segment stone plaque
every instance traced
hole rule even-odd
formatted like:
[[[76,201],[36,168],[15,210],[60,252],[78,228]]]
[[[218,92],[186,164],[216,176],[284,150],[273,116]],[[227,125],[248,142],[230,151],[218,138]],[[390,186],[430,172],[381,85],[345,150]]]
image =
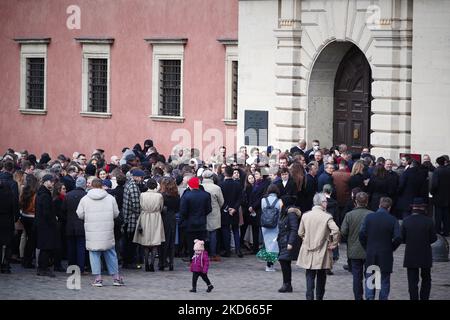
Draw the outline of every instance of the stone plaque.
[[[268,111],[261,111],[245,110],[245,123],[244,127],[245,141],[245,145],[267,146],[268,142]]]

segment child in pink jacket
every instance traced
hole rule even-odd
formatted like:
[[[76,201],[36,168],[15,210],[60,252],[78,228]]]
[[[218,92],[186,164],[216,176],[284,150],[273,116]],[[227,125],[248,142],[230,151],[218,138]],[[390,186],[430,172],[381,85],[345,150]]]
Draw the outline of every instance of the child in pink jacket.
[[[196,292],[197,281],[199,276],[204,280],[208,287],[206,291],[211,292],[214,287],[213,286],[208,278],[207,274],[209,266],[209,260],[207,251],[205,251],[204,246],[204,241],[196,239],[194,241],[194,250],[195,252],[191,262],[190,271],[193,272],[192,284],[192,288],[189,292]]]

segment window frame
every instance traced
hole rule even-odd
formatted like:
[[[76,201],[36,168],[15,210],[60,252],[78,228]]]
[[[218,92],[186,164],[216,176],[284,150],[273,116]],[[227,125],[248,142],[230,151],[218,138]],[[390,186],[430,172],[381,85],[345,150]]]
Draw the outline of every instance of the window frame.
[[[184,49],[188,39],[182,38],[173,38],[167,39],[151,38],[149,39],[145,39],[148,43],[152,45],[153,50],[152,57],[152,90],[151,113],[148,117],[154,121],[179,122],[185,122],[183,101],[184,83]],[[180,112],[179,116],[168,116],[160,114],[160,102],[159,98],[160,94],[160,60],[180,60]]]
[[[233,108],[233,62],[238,62],[238,70],[239,70],[238,47],[238,40],[234,39],[217,39],[225,48],[225,93],[224,97],[225,102],[224,111],[224,119],[222,120],[226,125],[233,126],[237,126],[237,118],[235,119],[232,118]],[[236,94],[238,95],[238,91]]]
[[[20,96],[19,111],[21,114],[42,115],[47,115],[47,80],[48,76],[47,67],[48,60],[47,55],[48,45],[52,38],[16,38],[15,41],[21,45],[20,52]],[[27,94],[27,58],[44,58],[44,89],[43,109],[33,109],[27,108],[28,103]]]

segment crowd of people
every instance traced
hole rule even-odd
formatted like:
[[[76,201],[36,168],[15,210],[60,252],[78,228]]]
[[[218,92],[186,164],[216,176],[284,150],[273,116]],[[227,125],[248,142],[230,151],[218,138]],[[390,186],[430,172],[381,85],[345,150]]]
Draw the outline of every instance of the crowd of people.
[[[191,262],[193,281],[191,292],[195,292],[198,276],[206,282],[209,293],[213,287],[207,276],[209,261],[218,262],[233,255],[242,258],[245,252],[265,261],[267,272],[273,272],[275,263],[280,263],[284,283],[278,292],[292,292],[291,265],[293,261],[306,270],[307,299],[323,299],[327,275],[332,275],[333,262],[339,259],[339,243],[347,242],[348,271],[353,273],[353,288],[355,299],[363,299],[363,279],[371,274],[364,271],[373,264],[381,269],[380,299],[388,299],[394,252],[403,241],[406,245],[404,266],[407,270],[410,299],[429,299],[431,287],[431,244],[436,241],[437,235],[450,236],[450,174],[449,157],[444,155],[437,158],[434,165],[428,155],[423,155],[421,163],[405,154],[399,161],[374,157],[366,147],[359,153],[351,152],[345,144],[327,149],[321,147],[319,140],[313,140],[310,149],[304,139],[288,151],[270,147],[262,151],[255,147],[248,154],[245,145],[232,155],[223,146],[210,159],[201,159],[198,150],[175,147],[168,158],[158,152],[151,140],[145,140],[143,149],[139,143],[132,148],[123,148],[121,156],[113,156],[107,162],[104,150],[96,149],[89,157],[77,151],[70,158],[62,154],[53,159],[45,152],[38,158],[24,150],[18,153],[9,148],[0,160],[0,244],[2,248],[1,274],[11,273],[10,263],[21,263],[24,268],[37,269],[37,275],[54,277],[56,272],[65,272],[62,261],[67,260],[68,265],[78,265],[83,275],[90,271],[94,275],[93,286],[102,286],[102,269],[106,269],[117,286],[124,285],[119,266],[124,269],[144,269],[148,272],[174,270],[174,257]],[[365,287],[365,299],[374,299],[375,293],[372,288]],[[422,278],[420,293],[418,288],[419,272]]]

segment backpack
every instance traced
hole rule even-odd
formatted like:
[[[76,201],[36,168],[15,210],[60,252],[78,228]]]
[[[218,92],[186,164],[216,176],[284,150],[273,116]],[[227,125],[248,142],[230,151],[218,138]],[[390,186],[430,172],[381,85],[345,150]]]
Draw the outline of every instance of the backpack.
[[[267,228],[271,228],[271,229],[276,227],[278,223],[279,213],[280,213],[278,208],[276,208],[276,205],[279,199],[277,198],[270,206],[268,199],[269,198],[265,198],[266,203],[266,207],[262,209],[261,220],[261,226]]]

